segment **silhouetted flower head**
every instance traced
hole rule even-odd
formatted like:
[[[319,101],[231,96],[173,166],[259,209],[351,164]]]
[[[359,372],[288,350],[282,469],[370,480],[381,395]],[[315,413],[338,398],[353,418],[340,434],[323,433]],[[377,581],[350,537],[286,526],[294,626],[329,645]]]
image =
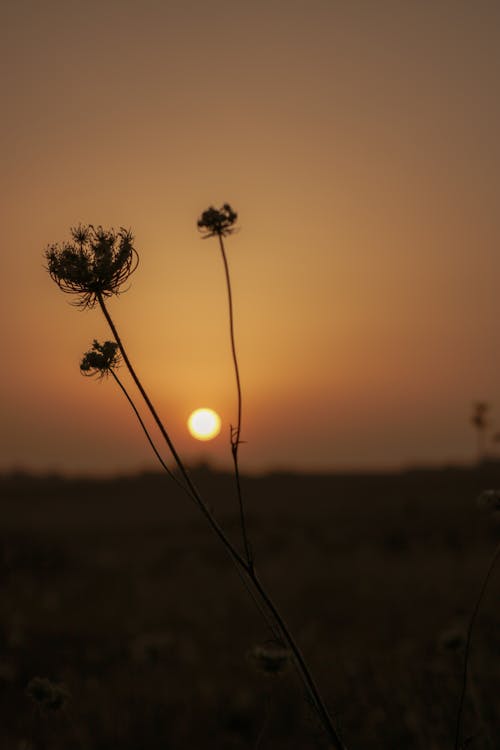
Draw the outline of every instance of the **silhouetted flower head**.
[[[32,699],[41,710],[57,711],[63,708],[67,702],[70,696],[68,691],[65,685],[51,682],[48,678],[35,677],[29,683],[26,689],[26,695]]]
[[[106,297],[119,294],[122,286],[137,267],[138,257],[133,244],[134,239],[130,231],[122,228],[117,231],[91,225],[81,225],[71,229],[71,241],[49,246],[46,251],[47,267],[51,277],[63,291],[78,296],[77,304],[82,307],[93,307],[96,303],[99,295]]]
[[[112,341],[107,341],[101,344],[96,340],[94,340],[91,349],[84,354],[80,364],[80,370],[83,375],[88,376],[96,376],[99,378],[109,375],[110,371],[118,366],[120,362],[120,354],[118,350],[118,344]]]
[[[212,206],[202,213],[201,217],[197,223],[199,231],[204,235],[203,239],[215,236],[222,237],[234,233],[234,225],[237,219],[237,213],[233,211],[230,205],[226,203],[220,209],[216,209]]]

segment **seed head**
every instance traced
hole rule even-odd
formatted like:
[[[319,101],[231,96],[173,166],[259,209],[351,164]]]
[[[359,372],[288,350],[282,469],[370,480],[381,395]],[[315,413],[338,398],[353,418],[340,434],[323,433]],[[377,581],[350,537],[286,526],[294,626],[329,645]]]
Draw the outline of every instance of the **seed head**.
[[[47,268],[51,277],[63,291],[78,296],[76,304],[84,308],[92,308],[98,300],[98,296],[107,297],[119,294],[122,286],[137,267],[138,256],[133,244],[134,238],[130,231],[121,228],[117,231],[91,225],[80,225],[71,229],[71,241],[60,244],[49,245],[45,253]]]
[[[202,213],[201,217],[197,223],[198,229],[203,235],[203,239],[209,238],[215,236],[223,237],[231,234],[235,231],[234,226],[237,219],[237,213],[233,211],[230,205],[226,203],[218,210],[212,206]]]
[[[84,354],[80,364],[80,370],[83,375],[88,376],[95,376],[102,378],[108,375],[115,368],[120,364],[120,355],[117,342],[107,341],[101,344],[96,340],[94,340],[91,349]]]

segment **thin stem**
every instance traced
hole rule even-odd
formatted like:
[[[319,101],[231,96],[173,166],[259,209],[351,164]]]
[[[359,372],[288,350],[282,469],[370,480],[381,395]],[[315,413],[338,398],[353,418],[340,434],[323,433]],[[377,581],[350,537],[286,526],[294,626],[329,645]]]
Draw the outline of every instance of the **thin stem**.
[[[464,653],[464,662],[461,693],[460,697],[456,723],[455,750],[460,750],[460,742],[463,712],[467,685],[468,673],[468,669],[473,629],[486,589],[497,561],[500,557],[500,544],[496,549],[488,567],[484,578],[469,622]]]
[[[227,537],[224,531],[214,517],[189,476],[171,440],[152,403],[142,385],[130,361],[122,343],[115,325],[106,307],[102,294],[97,294],[98,302],[119,348],[124,361],[135,383],[169,448],[176,463],[196,503],[235,564],[246,576],[272,616],[286,644],[291,650],[304,685],[312,700],[326,733],[330,739],[335,750],[346,750],[335,728],[305,661],[286,624],[270,597],[265,590],[257,577],[252,564],[243,558]]]
[[[282,634],[282,638],[294,656],[297,668],[304,684],[312,700],[321,721],[332,743],[332,746],[338,750],[347,750],[341,739],[335,727],[314,680],[306,664],[305,660],[286,623],[282,617],[260,582],[255,571],[253,569],[249,574],[252,582],[275,619]]]
[[[173,481],[183,490],[187,491],[191,498],[191,499],[195,500],[190,491],[186,486],[181,483],[165,462],[157,449],[145,424],[135,404],[127,390],[113,369],[108,370],[125,396],[135,415],[146,437],[150,446],[162,467]]]
[[[221,541],[229,554],[243,569],[247,570],[247,565],[244,559],[233,546],[218,523],[213,516],[191,479],[170,437],[158,415],[151,401],[137,375],[129,359],[117,330],[103,300],[102,295],[98,294],[99,305],[109,325],[124,361],[137,387],[168,446],[186,484],[196,501],[200,509],[207,519],[210,525]]]
[[[238,400],[237,423],[234,436],[234,440],[238,442],[240,437],[242,416],[242,394],[238,363],[235,344],[234,325],[234,318],[232,296],[232,291],[230,279],[229,268],[224,246],[223,240],[221,235],[219,235],[219,243],[223,261],[225,273],[228,296],[230,333],[232,354],[234,366],[236,381]]]
[[[124,361],[135,383],[167,444],[178,467],[187,484],[194,490],[196,495],[198,494],[192,483],[192,482],[170,438],[154,407],[142,385],[132,365],[124,348],[117,330],[104,302],[103,295],[99,292],[97,298],[101,309],[117,343]]]
[[[144,422],[133,400],[114,370],[110,369],[109,371],[117,384],[122,391],[135,414],[147,439],[150,446],[161,465],[166,472],[182,490],[186,491],[191,499],[197,502],[196,497],[193,496],[189,488],[181,483],[165,462],[156,447]],[[274,623],[250,586],[242,570],[236,564],[236,569],[241,581],[254,602],[261,615],[266,622],[274,637],[278,638],[279,634]]]
[[[333,725],[330,717],[303,657],[288,628],[280,614],[262,586],[255,572],[246,525],[239,470],[238,451],[241,440],[242,404],[242,394],[234,331],[234,319],[230,273],[222,235],[220,232],[218,237],[225,273],[228,297],[229,311],[229,320],[231,347],[237,390],[237,423],[235,428],[231,433],[231,446],[240,512],[240,518],[245,552],[248,563],[250,579],[271,612],[280,630],[284,641],[292,652],[298,669],[320,717],[335,747],[343,750],[344,746]]]
[[[221,253],[224,266],[227,290],[229,310],[229,321],[231,348],[236,382],[237,394],[237,423],[235,428],[231,430],[230,439],[235,478],[240,514],[240,520],[244,547],[246,558],[250,567],[253,568],[253,557],[251,547],[248,536],[239,469],[238,454],[241,433],[242,411],[242,393],[238,361],[236,350],[234,328],[234,316],[233,309],[232,292],[229,269],[223,241],[222,234],[218,235]]]

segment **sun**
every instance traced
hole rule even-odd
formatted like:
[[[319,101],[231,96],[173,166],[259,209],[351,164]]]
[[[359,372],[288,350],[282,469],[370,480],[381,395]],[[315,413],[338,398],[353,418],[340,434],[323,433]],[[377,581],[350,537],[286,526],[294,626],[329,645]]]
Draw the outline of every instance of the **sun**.
[[[187,423],[190,434],[195,438],[202,441],[207,441],[213,439],[219,434],[221,427],[221,420],[219,416],[214,410],[207,408],[199,408],[192,412],[188,419]]]

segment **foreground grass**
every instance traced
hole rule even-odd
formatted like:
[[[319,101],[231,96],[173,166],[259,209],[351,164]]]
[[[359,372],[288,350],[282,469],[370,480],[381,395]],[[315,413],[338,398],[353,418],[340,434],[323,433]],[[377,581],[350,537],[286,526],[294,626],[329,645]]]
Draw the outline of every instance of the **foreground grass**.
[[[296,699],[301,687],[292,673],[274,677],[262,672],[251,653],[269,637],[241,588],[240,582],[192,507],[181,501],[166,479],[152,475],[126,480],[92,482],[16,479],[1,482],[0,573],[2,579],[0,681],[0,746],[16,748],[102,748],[129,749],[245,748],[305,750],[323,746],[321,731],[306,704]],[[478,471],[417,472],[390,476],[270,477],[244,480],[249,522],[256,540],[255,557],[299,639],[329,702],[340,710],[339,721],[350,747],[371,750],[439,750],[452,747],[461,665],[460,640],[482,575],[499,532],[477,513],[473,499],[486,487],[500,486],[500,470],[494,466]],[[465,735],[477,734],[472,749],[493,750],[500,733],[497,698],[500,691],[498,581],[495,576],[479,619],[471,656],[471,684],[465,714]],[[40,717],[25,695],[26,684],[37,675],[65,683],[72,697],[65,711]],[[224,523],[238,527],[230,476],[208,474],[196,478]]]

